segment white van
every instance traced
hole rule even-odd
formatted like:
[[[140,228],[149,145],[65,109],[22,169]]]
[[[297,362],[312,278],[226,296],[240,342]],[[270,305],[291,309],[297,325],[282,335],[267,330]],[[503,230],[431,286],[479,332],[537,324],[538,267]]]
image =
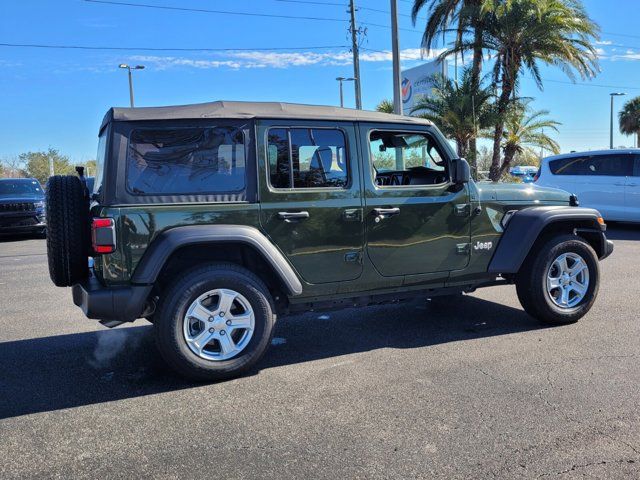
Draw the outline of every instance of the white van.
[[[601,212],[605,220],[640,222],[640,149],[625,149],[623,150],[609,150],[585,152],[577,152],[544,158],[534,181],[537,185],[562,189],[576,195],[581,206],[594,208]]]

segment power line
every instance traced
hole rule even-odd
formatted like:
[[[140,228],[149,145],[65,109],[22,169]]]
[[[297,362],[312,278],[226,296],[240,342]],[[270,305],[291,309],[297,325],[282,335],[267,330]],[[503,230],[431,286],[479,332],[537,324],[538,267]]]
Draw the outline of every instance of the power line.
[[[325,21],[342,22],[346,22],[346,19],[325,17],[295,16],[291,15],[270,14],[247,12],[242,12],[223,10],[216,10],[192,8],[183,7],[167,6],[137,3],[123,2],[107,0],[84,0],[85,2],[101,4],[145,8],[178,11],[208,13],[227,15],[261,17],[290,19],[301,20]]]
[[[543,83],[546,82],[565,84],[576,86],[582,86],[602,88],[623,89],[636,90],[640,90],[640,87],[636,87],[616,85],[595,84],[591,83],[582,83],[567,81],[548,79],[543,79]]]
[[[309,0],[274,0],[274,1],[286,3],[307,4],[311,5],[334,6],[338,6],[345,7],[346,5],[342,3],[325,2]],[[375,8],[358,5],[356,10],[369,11],[378,13],[382,13],[386,15],[390,15],[391,14],[390,10],[386,10]],[[413,17],[409,14],[398,13],[398,16],[404,17],[411,18]],[[422,20],[426,20],[426,17],[417,17]]]
[[[95,50],[130,51],[201,51],[219,52],[244,51],[270,51],[293,50],[316,50],[325,49],[350,48],[345,45],[323,46],[289,47],[265,47],[249,48],[245,47],[241,48],[193,48],[171,47],[121,47],[99,46],[71,45],[30,44],[6,43],[0,43],[0,47],[29,48],[58,49]]]
[[[232,11],[226,10],[217,10],[157,5],[106,0],[84,0],[85,2],[119,6],[144,8],[177,11],[200,13],[206,13],[226,15],[245,16],[255,17],[278,18],[293,20],[306,20],[315,21],[338,22],[344,23],[348,21],[347,19],[330,17],[302,16],[287,15]],[[390,25],[379,24],[368,22],[359,22],[362,25],[379,28],[391,29]],[[413,29],[405,28],[401,28],[398,30],[421,34],[422,32]],[[303,0],[297,0],[298,3]]]

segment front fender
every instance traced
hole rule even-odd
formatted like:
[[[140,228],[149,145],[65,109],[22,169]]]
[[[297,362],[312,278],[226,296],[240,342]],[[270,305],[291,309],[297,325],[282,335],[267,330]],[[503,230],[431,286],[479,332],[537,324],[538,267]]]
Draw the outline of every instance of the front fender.
[[[606,240],[604,233],[606,226],[601,223],[601,215],[597,210],[588,208],[553,206],[541,206],[539,207],[529,207],[518,211],[511,217],[499,242],[488,268],[489,273],[513,274],[518,272],[534,244],[544,230],[551,225],[562,224],[578,230],[587,229],[598,237],[597,255],[602,259],[612,251],[612,244]]]

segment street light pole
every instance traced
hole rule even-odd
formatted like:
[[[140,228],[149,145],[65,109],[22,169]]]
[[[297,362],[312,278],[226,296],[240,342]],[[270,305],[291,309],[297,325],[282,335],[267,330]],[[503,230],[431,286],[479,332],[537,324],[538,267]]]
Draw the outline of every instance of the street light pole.
[[[627,94],[623,92],[612,92],[614,93],[610,93],[611,106],[610,113],[610,149],[614,148],[613,138],[614,116],[613,110],[614,108],[614,97],[617,96],[623,96]]]
[[[345,77],[337,77],[336,79],[339,83],[340,104],[341,109],[342,108],[344,107],[343,88],[343,82],[348,81],[355,81],[356,79],[352,77],[347,78]]]
[[[130,107],[134,109],[134,96],[133,85],[132,70],[140,70],[146,67],[142,65],[137,65],[133,67],[126,64],[119,64],[119,68],[123,69],[127,69],[128,73],[129,90],[130,102]]]
[[[402,80],[401,76],[400,63],[399,34],[398,27],[397,0],[391,0],[391,16],[392,38],[392,51],[393,73],[394,110],[394,113],[398,115],[402,115],[403,111],[401,85]]]

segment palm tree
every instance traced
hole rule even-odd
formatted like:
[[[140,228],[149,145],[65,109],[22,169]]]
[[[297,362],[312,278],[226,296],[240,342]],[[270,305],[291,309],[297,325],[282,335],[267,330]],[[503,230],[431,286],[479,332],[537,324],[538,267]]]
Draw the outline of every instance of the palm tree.
[[[461,82],[457,84],[452,80],[441,75],[434,76],[433,96],[427,97],[421,97],[412,110],[411,113],[430,120],[437,124],[444,134],[456,142],[457,152],[460,157],[465,157],[469,153],[470,141],[477,136],[478,132],[487,128],[493,124],[494,119],[492,106],[490,102],[492,95],[490,89],[481,87],[475,91],[472,82],[472,70],[468,68],[463,71]]]
[[[376,107],[376,111],[384,113],[394,113],[394,106],[392,101],[388,99],[383,99]]]
[[[500,175],[509,168],[516,154],[523,154],[526,148],[543,148],[549,150],[555,154],[560,153],[560,147],[558,143],[545,133],[545,130],[552,130],[558,132],[559,121],[558,122],[545,117],[550,113],[546,110],[542,110],[531,112],[528,105],[529,102],[524,102],[512,106],[506,117],[504,127],[502,145],[502,149],[504,153],[504,160],[500,169]]]
[[[497,100],[496,111],[498,115],[493,138],[493,154],[490,178],[496,182],[500,177],[501,144],[503,140],[504,125],[512,96],[516,91],[520,75],[526,70],[530,72],[538,87],[542,90],[542,80],[540,70],[540,63],[558,66],[573,80],[576,73],[583,78],[592,77],[597,71],[597,55],[592,42],[597,38],[598,27],[588,16],[578,0],[491,0],[491,14],[487,17],[483,43],[485,48],[495,53],[494,82],[500,85],[500,93]],[[467,48],[464,43],[442,55]]]
[[[455,46],[462,47],[465,35],[469,32],[472,36],[471,49],[473,53],[472,64],[470,74],[473,93],[480,88],[484,45],[483,38],[486,26],[485,24],[488,11],[489,0],[415,0],[412,9],[412,19],[414,26],[421,10],[426,7],[428,18],[422,38],[422,47],[429,52],[436,42],[439,35],[451,31],[456,31]],[[476,139],[474,135],[470,140],[470,161],[473,166],[476,162]],[[450,30],[449,23],[455,23],[455,27]],[[459,49],[463,55],[465,49]]]
[[[626,135],[637,135],[637,146],[640,147],[640,97],[636,97],[626,102],[619,114],[619,124],[620,132]]]

